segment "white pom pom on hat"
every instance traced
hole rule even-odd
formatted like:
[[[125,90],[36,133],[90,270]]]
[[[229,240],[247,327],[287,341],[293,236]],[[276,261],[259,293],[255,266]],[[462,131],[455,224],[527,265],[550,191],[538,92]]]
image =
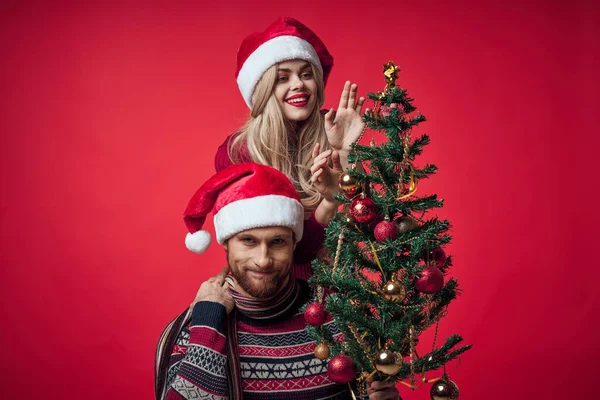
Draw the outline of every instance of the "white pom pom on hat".
[[[209,232],[204,230],[201,230],[196,232],[187,234],[185,240],[186,247],[191,251],[195,253],[200,254],[206,251],[209,247],[211,243],[212,239]]]
[[[210,247],[211,235],[202,228],[208,214],[212,209],[217,240],[220,245],[236,234],[245,230],[262,227],[281,226],[294,230],[296,242],[302,238],[304,221],[303,208],[299,196],[290,180],[282,173],[274,168],[253,163],[245,163],[230,166],[216,174],[204,183],[193,196],[184,213],[184,221],[189,231],[185,238],[186,247],[191,251],[199,254],[204,252]]]

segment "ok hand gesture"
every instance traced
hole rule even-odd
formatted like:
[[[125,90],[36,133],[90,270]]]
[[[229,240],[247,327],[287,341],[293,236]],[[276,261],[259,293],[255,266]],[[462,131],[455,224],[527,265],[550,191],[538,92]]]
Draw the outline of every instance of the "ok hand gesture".
[[[333,194],[340,191],[338,184],[339,177],[343,170],[340,161],[340,156],[338,152],[334,150],[328,150],[319,154],[320,150],[320,146],[318,143],[313,150],[313,156],[314,160],[311,169],[311,183],[323,197],[326,201],[334,202]],[[328,163],[329,157],[331,157],[332,163],[332,168],[329,167]]]

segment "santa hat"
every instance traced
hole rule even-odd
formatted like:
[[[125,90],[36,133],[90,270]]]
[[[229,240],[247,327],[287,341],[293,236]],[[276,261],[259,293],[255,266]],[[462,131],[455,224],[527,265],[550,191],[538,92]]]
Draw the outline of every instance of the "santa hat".
[[[272,24],[264,31],[251,34],[243,41],[238,52],[236,78],[240,91],[248,106],[252,108],[252,96],[256,86],[265,71],[273,65],[280,62],[298,59],[310,61],[322,74],[325,85],[333,64],[333,58],[319,37],[307,27],[293,18],[281,17]]]
[[[186,247],[196,253],[202,253],[208,249],[211,241],[210,234],[202,228],[208,214],[212,209],[217,240],[219,245],[236,234],[245,230],[262,227],[279,226],[288,227],[294,231],[296,242],[301,239],[303,231],[303,208],[298,194],[290,180],[282,173],[272,167],[251,163],[231,165],[214,175],[199,188],[190,201],[184,213],[184,221],[189,231],[185,239]]]

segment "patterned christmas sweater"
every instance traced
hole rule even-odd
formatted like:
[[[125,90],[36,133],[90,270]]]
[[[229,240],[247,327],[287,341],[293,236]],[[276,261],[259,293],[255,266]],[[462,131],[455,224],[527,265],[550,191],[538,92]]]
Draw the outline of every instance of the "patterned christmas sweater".
[[[232,293],[236,304],[236,321],[239,364],[238,372],[244,400],[262,399],[266,400],[351,399],[347,385],[340,385],[330,381],[327,375],[327,361],[318,360],[314,354],[315,343],[305,332],[305,319],[299,308],[310,299],[307,282],[291,278],[286,290],[267,305]],[[194,306],[190,323],[179,335],[171,357],[167,377],[168,389],[166,395],[166,400],[197,399],[227,399],[231,390],[230,373],[227,346],[226,310],[223,305],[211,302],[199,302]],[[330,318],[324,325],[337,338],[341,334]]]

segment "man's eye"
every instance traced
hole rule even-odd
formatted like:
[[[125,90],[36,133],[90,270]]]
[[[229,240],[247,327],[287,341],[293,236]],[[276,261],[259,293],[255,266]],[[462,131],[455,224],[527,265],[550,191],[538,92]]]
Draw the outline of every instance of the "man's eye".
[[[280,246],[285,244],[287,242],[283,239],[274,239],[273,241],[272,239],[272,244],[276,246]]]
[[[250,238],[243,238],[242,241],[244,244],[252,244],[254,243],[254,239]]]

